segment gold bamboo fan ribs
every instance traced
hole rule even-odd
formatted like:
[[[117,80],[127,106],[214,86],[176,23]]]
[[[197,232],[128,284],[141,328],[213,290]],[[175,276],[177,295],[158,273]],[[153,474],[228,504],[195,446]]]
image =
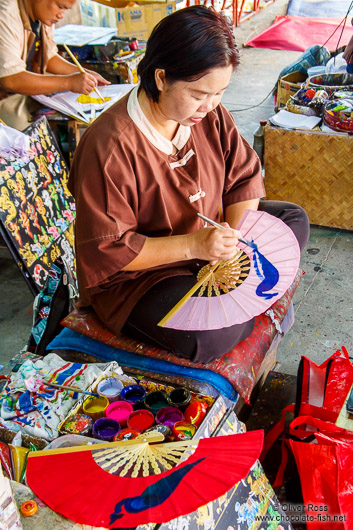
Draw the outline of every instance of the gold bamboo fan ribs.
[[[216,268],[213,269],[209,264],[203,267],[199,272],[197,276],[197,280],[203,282],[198,293],[198,296],[203,296],[207,286],[207,296],[220,295],[220,289],[225,293],[228,293],[230,289],[234,289],[246,279],[250,270],[250,259],[240,248],[231,260],[223,261],[219,261]]]
[[[150,444],[147,441],[130,445],[118,446],[92,452],[93,457],[96,462],[101,468],[110,473],[119,475],[121,477],[127,476],[132,477],[156,475],[171,469],[192,453],[197,447],[198,442],[188,442],[157,444]]]

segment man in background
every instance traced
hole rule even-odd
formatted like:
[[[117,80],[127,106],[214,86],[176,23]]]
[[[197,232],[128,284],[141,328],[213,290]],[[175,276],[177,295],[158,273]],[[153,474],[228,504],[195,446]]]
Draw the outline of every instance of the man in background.
[[[77,66],[67,61],[59,55],[53,37],[54,25],[62,19],[65,12],[73,7],[76,0],[0,0],[0,118],[8,125],[21,131],[28,126],[31,120],[32,113],[38,104],[28,96],[66,91],[88,94],[98,85],[106,85],[110,83],[94,71],[87,70],[82,74]]]

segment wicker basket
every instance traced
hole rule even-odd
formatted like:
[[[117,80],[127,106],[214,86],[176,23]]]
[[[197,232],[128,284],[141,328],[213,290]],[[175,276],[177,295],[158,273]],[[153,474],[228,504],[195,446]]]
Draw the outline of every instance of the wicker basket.
[[[352,199],[353,195],[353,137],[347,136],[323,133],[319,131],[297,131],[267,126],[265,130],[265,183],[267,195],[267,199],[288,201],[297,203],[307,211],[311,224],[347,229],[352,231],[353,227]]]

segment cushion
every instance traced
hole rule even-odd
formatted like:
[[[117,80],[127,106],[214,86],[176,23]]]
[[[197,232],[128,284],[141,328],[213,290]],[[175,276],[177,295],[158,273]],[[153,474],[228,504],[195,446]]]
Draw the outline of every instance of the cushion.
[[[67,328],[49,345],[48,349],[62,348],[75,349],[89,353],[105,360],[116,360],[119,364],[152,371],[157,373],[178,374],[211,384],[221,393],[230,399],[236,401],[238,392],[247,404],[249,403],[251,394],[260,374],[261,365],[278,332],[278,326],[283,320],[288,310],[292,298],[299,283],[302,272],[298,271],[296,278],[288,290],[267,312],[256,317],[254,329],[249,337],[221,357],[207,364],[192,363],[186,359],[179,358],[173,354],[134,340],[122,334],[115,335],[103,326],[93,310],[75,310],[62,321],[62,325]],[[102,348],[103,344],[109,348]]]

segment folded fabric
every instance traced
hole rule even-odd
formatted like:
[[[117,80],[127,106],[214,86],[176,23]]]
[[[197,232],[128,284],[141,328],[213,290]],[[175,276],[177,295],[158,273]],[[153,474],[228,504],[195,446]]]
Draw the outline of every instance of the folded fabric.
[[[44,386],[34,392],[29,391],[26,384],[33,377],[63,385],[72,386],[86,390],[102,372],[95,364],[72,363],[65,361],[55,354],[49,354],[42,360],[38,360],[34,363],[30,360],[25,362],[18,372],[12,374],[10,380],[5,389],[0,395],[0,424],[12,430],[17,429],[26,434],[50,440],[54,439],[59,435],[58,430],[59,425],[76,402],[78,397],[70,397],[69,392],[63,389]]]

